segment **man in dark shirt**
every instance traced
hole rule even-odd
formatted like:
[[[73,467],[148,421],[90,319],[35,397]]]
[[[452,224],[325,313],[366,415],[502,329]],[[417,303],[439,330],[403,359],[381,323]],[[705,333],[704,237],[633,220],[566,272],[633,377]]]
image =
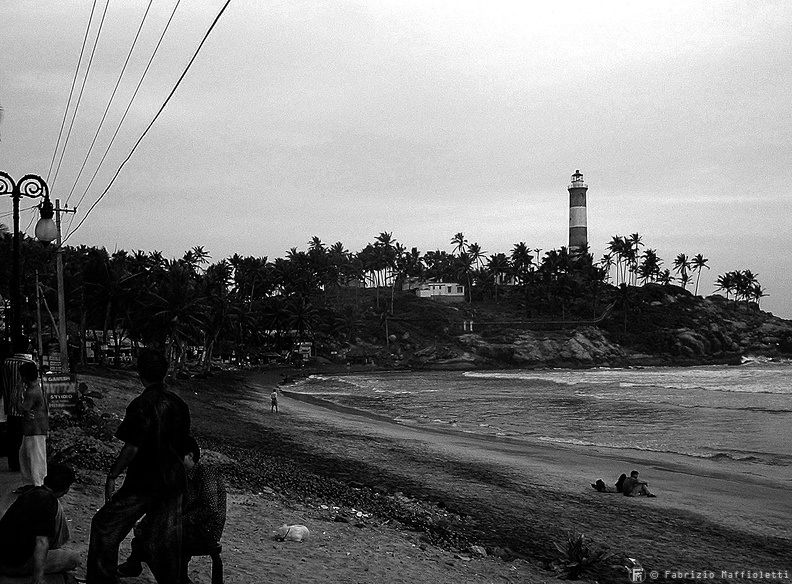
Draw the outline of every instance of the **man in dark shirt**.
[[[649,491],[647,482],[639,478],[639,473],[637,470],[633,470],[628,478],[623,483],[622,491],[625,496],[640,496],[655,497],[655,495]]]
[[[92,521],[86,575],[88,584],[117,583],[118,546],[144,514],[160,544],[147,561],[156,581],[161,584],[178,584],[182,541],[182,495],[186,488],[187,478],[181,455],[190,430],[190,418],[189,409],[182,399],[165,388],[164,381],[169,364],[161,352],[145,348],[138,356],[138,374],[146,390],[129,404],[115,436],[124,444],[107,477],[105,488],[105,504],[95,515]],[[115,493],[115,481],[126,469],[126,476],[122,487]]]
[[[201,453],[200,448],[195,438],[189,437],[184,450],[183,463],[187,472],[188,483],[183,502],[183,546],[185,550],[206,549],[220,542],[226,519],[226,505],[227,495],[221,474],[215,466],[205,465],[200,461]],[[152,532],[145,516],[134,528],[135,536],[131,543],[131,553],[128,559],[118,567],[118,574],[123,577],[134,577],[142,574],[142,564],[161,543]],[[185,564],[183,574],[187,574]]]
[[[32,584],[44,584],[44,574],[65,573],[75,569],[80,563],[78,553],[61,548],[69,538],[68,526],[59,502],[60,497],[66,494],[75,479],[74,471],[65,464],[52,464],[42,486],[33,488],[20,496],[15,500],[0,520],[0,574],[15,576],[32,576]],[[71,578],[66,581],[75,581]]]

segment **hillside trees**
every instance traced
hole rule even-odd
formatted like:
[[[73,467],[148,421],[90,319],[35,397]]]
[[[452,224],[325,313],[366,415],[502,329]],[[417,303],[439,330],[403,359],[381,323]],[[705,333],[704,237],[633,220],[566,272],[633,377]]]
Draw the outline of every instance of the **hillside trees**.
[[[161,253],[81,247],[65,249],[66,291],[69,317],[81,325],[72,329],[101,331],[102,340],[119,345],[124,337],[168,350],[178,371],[189,348],[201,348],[201,366],[206,373],[216,352],[290,350],[295,340],[314,340],[324,335],[354,339],[358,321],[372,312],[369,298],[358,311],[359,287],[374,288],[374,314],[382,315],[379,287],[390,287],[389,313],[393,314],[397,286],[410,277],[465,284],[467,301],[510,303],[538,319],[592,318],[602,313],[602,301],[624,307],[624,316],[637,310],[629,296],[631,283],[689,284],[695,277],[697,294],[702,270],[710,269],[704,256],[679,254],[673,262],[675,278],[654,249],[645,247],[641,235],[612,236],[606,255],[597,264],[588,252],[572,254],[564,247],[544,252],[522,241],[514,244],[508,253],[489,253],[459,231],[450,238],[451,252],[438,249],[424,253],[397,242],[392,233],[383,231],[357,253],[347,250],[341,241],[327,247],[317,236],[310,239],[305,250],[292,248],[276,260],[236,254],[213,264],[206,249],[195,246],[178,259],[166,260]],[[52,250],[23,237],[22,298],[35,298],[35,271],[44,282],[54,282]],[[720,275],[716,286],[731,298],[759,302],[766,293],[750,270]],[[10,234],[0,232],[0,293],[8,289],[10,276]],[[24,322],[33,323],[32,301],[24,303]],[[48,302],[54,303],[54,287],[49,283]],[[355,305],[343,304],[354,296]]]
[[[767,295],[755,275],[749,270],[727,272],[719,276],[716,281],[716,289],[724,291],[728,299],[730,295],[736,300],[753,301],[760,303],[761,299]]]

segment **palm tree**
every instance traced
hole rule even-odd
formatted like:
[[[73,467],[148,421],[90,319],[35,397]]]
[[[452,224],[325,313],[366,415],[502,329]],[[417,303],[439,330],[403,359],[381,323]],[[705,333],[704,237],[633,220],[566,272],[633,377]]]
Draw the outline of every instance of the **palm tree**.
[[[741,272],[736,272],[735,277],[735,286],[737,295],[742,299],[747,300],[751,298],[754,289],[758,284],[757,277],[749,269]]]
[[[730,293],[734,292],[735,286],[735,272],[728,272],[718,276],[716,280],[716,290],[721,290],[725,292],[727,300],[728,300]]]
[[[629,245],[626,238],[617,235],[612,237],[612,238],[608,245],[608,251],[611,256],[616,258],[615,262],[616,270],[616,284],[617,286],[626,281],[626,274],[629,252]]]
[[[767,295],[761,285],[757,282],[751,287],[749,297],[753,300],[760,304],[762,297],[766,297]]]
[[[609,252],[604,254],[600,261],[600,265],[604,272],[604,281],[605,283],[609,282],[610,278],[610,271],[614,264],[614,253]]]
[[[467,252],[462,252],[455,262],[459,271],[463,278],[467,280],[467,291],[469,303],[472,303],[472,273],[474,269],[474,263],[472,258]]]
[[[454,252],[461,254],[466,252],[468,248],[468,242],[463,233],[459,232],[452,237],[451,242],[455,247]]]
[[[688,275],[688,271],[691,267],[691,263],[686,254],[680,252],[674,261],[674,269],[679,275],[680,282],[681,282],[684,289],[687,284],[690,280],[690,276]]]
[[[194,274],[182,260],[167,261],[165,267],[157,270],[154,286],[142,300],[142,317],[146,317],[146,326],[140,327],[149,341],[164,347],[167,356],[173,355],[174,372],[177,376],[184,363],[186,344],[198,344],[204,324],[207,311],[206,303]]]
[[[423,259],[426,269],[425,273],[428,278],[433,279],[439,282],[455,278],[454,261],[454,257],[446,252],[440,250],[436,250],[425,253]]]
[[[529,277],[529,273],[533,271],[533,257],[530,253],[530,250],[524,242],[520,242],[514,246],[511,253],[511,264],[514,271],[522,284],[526,283]]]
[[[659,273],[656,280],[665,286],[669,286],[673,280],[673,277],[669,269],[664,269]]]
[[[201,370],[205,375],[210,372],[214,350],[217,345],[222,334],[229,333],[233,316],[238,315],[239,305],[233,302],[231,292],[233,279],[231,265],[227,260],[210,265],[206,270],[202,279],[202,293],[206,300],[208,310],[202,326],[203,342],[203,351],[200,361]]]
[[[197,272],[202,269],[202,266],[206,264],[211,257],[208,252],[204,250],[203,246],[196,246],[184,253],[183,260],[191,269]]]
[[[711,269],[706,265],[709,260],[705,258],[700,253],[693,257],[692,263],[692,267],[696,274],[696,282],[694,294],[697,295],[699,284],[700,277],[702,268]]]
[[[641,264],[638,267],[638,276],[643,280],[644,284],[657,279],[660,273],[660,268],[663,262],[657,255],[656,250],[648,249],[644,251]]]
[[[396,240],[392,238],[392,233],[382,232],[376,238],[375,248],[378,250],[379,262],[384,272],[383,279],[383,284],[387,286],[389,278],[393,279],[393,273],[397,252],[395,246],[397,244]]]
[[[498,299],[498,286],[503,283],[503,276],[507,274],[510,268],[509,260],[505,254],[500,253],[490,255],[487,265],[487,270],[492,276],[494,280],[495,297],[496,303]]]
[[[323,243],[322,243],[319,237],[313,236],[308,243],[309,247],[309,252],[313,251],[314,252],[325,252],[325,247]]]
[[[477,268],[481,268],[485,257],[487,252],[482,250],[480,246],[477,242],[469,244],[467,251],[471,258],[475,267]]]

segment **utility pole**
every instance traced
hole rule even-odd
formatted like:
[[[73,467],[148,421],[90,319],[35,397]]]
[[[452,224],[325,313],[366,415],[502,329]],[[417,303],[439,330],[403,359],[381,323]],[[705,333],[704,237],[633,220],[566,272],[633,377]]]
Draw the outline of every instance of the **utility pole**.
[[[37,308],[36,312],[37,318],[37,336],[38,358],[38,365],[40,370],[43,370],[42,363],[43,365],[43,347],[42,332],[41,309],[41,290],[39,280],[39,273],[37,269],[35,273],[36,277],[36,304]]]
[[[58,313],[59,347],[61,358],[61,367],[63,373],[70,373],[69,365],[67,335],[66,325],[65,300],[63,266],[63,251],[61,237],[61,213],[76,213],[77,208],[60,207],[60,200],[56,198],[55,207],[55,214],[57,233],[56,266],[58,301]]]

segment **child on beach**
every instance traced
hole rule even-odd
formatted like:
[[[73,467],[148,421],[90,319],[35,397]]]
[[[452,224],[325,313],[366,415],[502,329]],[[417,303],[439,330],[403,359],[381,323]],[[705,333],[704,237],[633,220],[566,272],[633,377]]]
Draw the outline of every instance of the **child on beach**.
[[[271,412],[279,413],[278,412],[278,395],[277,388],[275,388],[272,393],[271,396]]]

